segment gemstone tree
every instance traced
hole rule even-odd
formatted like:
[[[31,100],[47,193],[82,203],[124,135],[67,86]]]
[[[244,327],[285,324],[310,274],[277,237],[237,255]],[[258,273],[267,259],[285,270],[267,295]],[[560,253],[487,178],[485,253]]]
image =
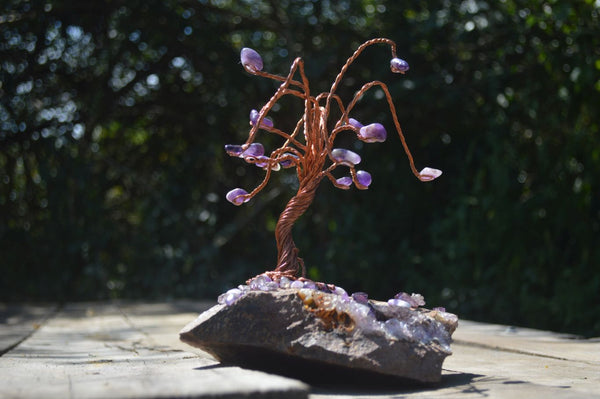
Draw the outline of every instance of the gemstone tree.
[[[377,44],[384,44],[390,46],[392,57],[390,65],[391,72],[404,74],[409,68],[408,63],[396,56],[396,44],[387,38],[376,38],[363,43],[345,63],[336,77],[329,91],[311,96],[302,58],[296,58],[292,64],[289,74],[285,77],[264,72],[262,57],[254,50],[246,47],[241,50],[241,63],[248,73],[281,82],[280,86],[260,111],[250,110],[250,135],[243,145],[226,145],[225,150],[230,156],[239,157],[250,163],[262,168],[267,172],[263,180],[251,193],[239,187],[229,191],[225,198],[236,206],[247,202],[266,186],[273,172],[285,168],[296,168],[299,185],[297,193],[287,204],[277,223],[275,231],[278,254],[276,269],[265,274],[273,279],[288,278],[295,279],[299,274],[305,275],[304,263],[299,256],[292,235],[292,226],[312,203],[317,189],[323,178],[328,178],[335,187],[348,190],[353,183],[358,189],[367,189],[373,179],[367,171],[355,169],[362,159],[359,155],[347,149],[333,147],[338,134],[345,131],[353,132],[359,140],[367,143],[384,142],[388,134],[380,122],[364,125],[349,116],[357,102],[366,91],[374,87],[379,87],[385,95],[395,128],[398,133],[413,173],[421,181],[430,181],[440,176],[442,171],[427,167],[418,172],[402,132],[388,87],[380,81],[372,81],[363,85],[347,105],[335,92],[349,67],[367,47]],[[304,112],[291,133],[279,130],[267,116],[279,99],[287,95],[294,96],[304,101]],[[263,145],[254,141],[259,130],[278,135],[284,140],[282,145],[266,156]],[[337,106],[342,115],[336,120],[331,122],[329,115],[333,106]],[[350,174],[337,178],[332,173],[339,167],[346,167]]]

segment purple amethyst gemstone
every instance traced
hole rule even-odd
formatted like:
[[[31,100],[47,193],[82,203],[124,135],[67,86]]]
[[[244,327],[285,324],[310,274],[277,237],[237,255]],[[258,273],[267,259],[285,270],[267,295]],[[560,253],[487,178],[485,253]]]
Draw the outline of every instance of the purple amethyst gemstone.
[[[257,162],[254,164],[257,166],[263,168],[267,166],[268,164],[269,158],[263,155],[256,157]]]
[[[390,62],[390,68],[392,72],[397,73],[401,73],[403,74],[409,70],[409,65],[405,60],[398,58],[393,58]]]
[[[410,304],[411,307],[415,307],[424,306],[425,302],[424,297],[420,294],[416,294],[414,293],[410,295],[404,292],[395,295],[394,299],[399,299],[404,301]]]
[[[433,180],[442,175],[442,171],[437,169],[426,167],[420,171],[419,176],[420,180],[425,182]]]
[[[217,300],[219,304],[230,306],[234,304],[244,293],[241,290],[234,288],[220,295]]]
[[[373,123],[368,125],[361,128],[358,135],[358,138],[363,141],[368,143],[379,142],[384,142],[387,137],[387,133],[383,125],[379,123]]]
[[[263,69],[263,62],[261,57],[259,53],[254,50],[246,47],[241,49],[240,58],[241,62],[245,69],[250,73],[255,73]]]
[[[336,182],[340,185],[345,187],[343,188],[349,188],[352,184],[352,178],[349,176],[346,176],[336,179]]]
[[[235,288],[228,290],[225,296],[224,300],[224,304],[228,306],[230,306],[234,303],[243,295],[242,291],[236,288]]]
[[[266,156],[262,155],[261,156],[255,157],[256,162],[254,162],[255,165],[264,169],[266,169],[269,164],[270,158]],[[277,171],[280,170],[280,166],[277,162],[271,166],[271,170]],[[248,157],[251,158],[253,157]]]
[[[387,302],[389,305],[397,307],[403,307],[410,308],[411,306],[412,305],[408,302],[401,299],[389,299]]]
[[[241,155],[243,151],[243,147],[239,145],[234,145],[228,144],[226,145],[225,146],[225,150],[228,155],[237,157],[241,156]]]
[[[248,146],[248,148],[240,155],[243,157],[258,157],[264,155],[264,148],[262,144],[258,143],[253,143]]]
[[[364,292],[356,292],[351,295],[351,296],[354,300],[355,301],[362,304],[367,304],[368,302],[368,294]]]
[[[359,184],[365,187],[367,187],[371,184],[372,180],[370,173],[367,172],[363,170],[359,170],[356,174],[357,176],[357,180]]]
[[[272,279],[265,274],[261,274],[252,280],[249,285],[251,290],[265,290],[263,291],[269,290],[270,286],[270,283],[273,283]]]
[[[303,282],[298,280],[295,280],[290,284],[290,288],[296,289],[300,289],[304,287],[304,283]]]
[[[259,113],[256,109],[252,109],[250,113],[250,123],[253,127],[256,124],[259,118]],[[274,125],[273,126],[273,121],[265,117],[261,122],[260,127],[264,129],[272,128]]]
[[[287,168],[291,167],[295,164],[294,160],[290,159],[286,159],[279,162],[279,163],[283,168]],[[296,161],[298,158],[298,156],[294,154],[289,153],[285,153],[284,152],[283,157],[294,158]]]
[[[249,198],[247,198],[248,192],[245,190],[241,188],[235,188],[227,193],[226,195],[226,199],[233,204],[237,206],[249,201]]]
[[[246,292],[250,291],[250,287],[249,286],[244,284],[239,284],[237,288],[244,293],[248,293]]]
[[[423,306],[425,305],[425,301],[423,296],[421,294],[417,294],[413,293],[412,295],[411,293],[411,298],[416,306]]]
[[[348,123],[350,125],[354,127],[359,129],[363,127],[363,124],[358,121],[357,120],[353,118],[349,118]]]
[[[292,283],[290,279],[284,276],[280,278],[278,283],[280,288],[289,288],[291,284]]]
[[[349,150],[337,148],[333,149],[331,154],[334,160],[348,166],[353,166],[361,162],[361,159],[359,155]]]

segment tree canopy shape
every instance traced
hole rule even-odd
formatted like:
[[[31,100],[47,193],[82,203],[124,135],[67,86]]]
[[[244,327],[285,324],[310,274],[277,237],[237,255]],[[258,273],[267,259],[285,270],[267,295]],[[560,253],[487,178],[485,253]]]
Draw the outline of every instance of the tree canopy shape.
[[[413,174],[421,181],[430,181],[440,176],[442,171],[428,167],[418,173],[400,126],[393,101],[387,85],[378,80],[363,84],[346,106],[336,92],[350,66],[370,45],[383,44],[389,46],[392,54],[390,68],[392,72],[404,74],[409,68],[408,62],[396,57],[396,45],[391,39],[375,38],[362,43],[341,68],[329,90],[312,97],[304,68],[304,60],[299,57],[294,60],[287,77],[264,72],[262,57],[254,50],[246,47],[241,50],[241,63],[249,73],[282,82],[277,90],[259,112],[253,109],[250,114],[251,131],[244,145],[226,145],[225,149],[229,155],[242,158],[247,162],[267,170],[263,181],[250,193],[239,187],[228,192],[227,200],[237,206],[247,202],[265,187],[270,179],[272,171],[277,171],[282,168],[295,168],[299,186],[296,194],[288,203],[278,219],[275,231],[278,253],[276,270],[265,272],[269,278],[296,278],[300,270],[302,278],[307,276],[303,260],[299,256],[292,235],[292,226],[303,215],[312,203],[321,180],[327,177],[335,187],[346,190],[353,184],[359,189],[366,190],[373,181],[369,172],[354,167],[361,162],[361,157],[351,150],[334,147],[338,134],[347,131],[353,132],[364,143],[384,142],[388,136],[384,126],[379,123],[373,123],[365,126],[349,115],[357,103],[369,89],[378,88],[383,91]],[[304,110],[292,133],[288,133],[274,127],[273,121],[265,117],[286,94],[304,100]],[[254,142],[259,129],[284,137],[285,142],[267,157],[262,144]],[[340,165],[349,168],[350,176],[334,177],[333,173]],[[330,117],[332,104],[337,106],[341,115],[334,123]],[[298,73],[301,80],[293,80]]]

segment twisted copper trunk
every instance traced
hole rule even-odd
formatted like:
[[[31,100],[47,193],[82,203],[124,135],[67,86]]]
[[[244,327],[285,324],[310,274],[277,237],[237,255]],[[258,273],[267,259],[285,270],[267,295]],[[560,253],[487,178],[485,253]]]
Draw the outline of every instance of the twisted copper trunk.
[[[312,202],[321,179],[316,179],[305,179],[300,186],[296,195],[290,200],[281,214],[277,223],[275,231],[276,240],[278,251],[278,257],[277,266],[274,274],[291,278],[295,278],[301,269],[301,276],[305,277],[305,270],[303,261],[298,255],[299,251],[294,242],[292,234],[292,229],[294,224],[305,212],[308,209]]]

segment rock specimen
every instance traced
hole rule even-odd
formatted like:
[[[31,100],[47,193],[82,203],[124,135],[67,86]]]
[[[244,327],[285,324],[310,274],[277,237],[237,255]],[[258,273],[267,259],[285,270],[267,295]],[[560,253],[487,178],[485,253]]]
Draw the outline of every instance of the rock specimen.
[[[421,308],[424,303],[422,295],[401,293],[387,302],[369,300],[363,292],[350,296],[341,288],[310,281],[290,281],[284,278],[276,282],[262,274],[247,284],[231,290],[219,297],[219,304],[203,313],[180,332],[180,339],[211,354],[223,363],[270,371],[311,380],[320,375],[324,381],[331,375],[384,377],[407,379],[422,382],[438,382],[441,378],[441,369],[444,358],[450,354],[451,335],[457,327],[458,317],[439,308],[432,310]]]

